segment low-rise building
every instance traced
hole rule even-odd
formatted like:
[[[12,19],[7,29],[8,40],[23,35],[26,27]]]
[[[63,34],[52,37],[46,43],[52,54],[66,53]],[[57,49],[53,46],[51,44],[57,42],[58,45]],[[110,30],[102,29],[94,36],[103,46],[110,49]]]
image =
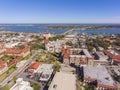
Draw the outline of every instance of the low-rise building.
[[[108,65],[109,63],[108,58],[107,54],[106,56],[103,52],[95,52],[94,55],[94,64],[97,65]]]
[[[106,66],[102,66],[98,65],[100,66],[87,66],[83,67],[84,77],[83,79],[85,83],[92,83],[93,82],[97,84],[97,90],[110,89],[116,90],[117,89],[117,85],[110,74],[109,73],[105,67]]]
[[[28,72],[29,70],[29,73],[33,74],[38,72],[38,70],[40,67],[40,63],[39,62],[35,62],[33,63],[32,63],[31,67],[30,65]]]
[[[5,43],[4,42],[0,42],[0,57],[2,57],[4,55],[5,51]]]
[[[120,64],[120,54],[119,54],[114,51],[112,51],[104,50],[104,52],[103,50],[104,54],[108,56],[108,60],[112,63],[110,64]]]
[[[30,53],[30,47],[28,46],[24,47],[26,48],[20,49],[8,48],[7,47],[5,53],[9,55],[21,56],[25,57],[26,56]]]
[[[11,65],[16,64],[23,58],[21,56],[17,56],[17,57],[13,59],[9,62],[8,63],[8,67],[13,66]]]
[[[92,56],[87,49],[73,48],[67,48],[64,46],[62,47],[62,51],[63,63],[65,64],[69,64],[82,65],[87,65],[85,64],[93,65],[93,57]]]
[[[1,61],[0,64],[0,74],[2,74],[8,70],[8,66],[6,61]]]
[[[9,42],[5,44],[5,47],[8,48],[12,48],[18,45],[20,42]]]
[[[40,79],[39,80],[43,82],[47,82],[50,78],[53,72],[53,64],[42,64],[38,70],[38,73],[41,74]]]
[[[50,52],[52,53],[56,52],[60,53],[58,52],[61,52],[63,42],[65,42],[63,40],[51,41],[50,41],[47,39],[44,40],[45,45],[45,49]]]
[[[104,37],[103,40],[104,41],[112,43],[116,42],[116,39],[112,39],[107,37]]]
[[[51,36],[50,32],[46,32],[41,35],[45,38],[50,38]]]

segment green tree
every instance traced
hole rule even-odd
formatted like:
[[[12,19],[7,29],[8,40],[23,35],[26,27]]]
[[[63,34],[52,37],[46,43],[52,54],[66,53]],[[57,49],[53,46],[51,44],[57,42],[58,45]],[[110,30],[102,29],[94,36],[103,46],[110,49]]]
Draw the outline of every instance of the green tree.
[[[96,87],[93,85],[87,84],[84,86],[85,90],[96,90]]]
[[[55,64],[53,67],[54,73],[59,72],[61,67],[59,64]]]
[[[71,41],[69,41],[65,43],[67,44],[65,45],[72,46],[73,45]]]

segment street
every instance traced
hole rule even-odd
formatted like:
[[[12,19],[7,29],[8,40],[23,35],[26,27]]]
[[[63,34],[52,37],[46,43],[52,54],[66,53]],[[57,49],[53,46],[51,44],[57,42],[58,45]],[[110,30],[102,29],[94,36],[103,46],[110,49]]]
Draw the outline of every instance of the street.
[[[36,51],[36,53],[30,57],[24,65],[23,68],[18,68],[10,75],[0,83],[0,88],[4,86],[9,82],[7,81],[11,81],[15,75],[16,76],[18,77],[22,74],[20,73],[23,73],[25,69],[27,69],[30,65],[32,61],[36,60],[36,56],[41,52]]]

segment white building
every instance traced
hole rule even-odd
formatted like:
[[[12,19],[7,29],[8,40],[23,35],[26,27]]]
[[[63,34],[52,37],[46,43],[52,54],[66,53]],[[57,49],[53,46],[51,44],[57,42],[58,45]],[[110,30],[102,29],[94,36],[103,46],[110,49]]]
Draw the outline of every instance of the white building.
[[[64,41],[62,40],[58,40],[56,41],[52,41],[45,45],[46,50],[52,53],[56,52],[60,52],[62,48],[62,45]]]
[[[8,42],[10,43],[6,43],[5,46],[7,48],[12,48],[18,45],[20,42]]]
[[[11,88],[9,89],[12,90],[33,90],[33,88],[31,87],[29,82],[25,81],[24,82],[22,78],[18,78],[16,81],[16,84]]]
[[[48,81],[50,78],[53,72],[53,64],[42,64],[38,70],[39,73],[41,73],[41,76],[39,80],[42,81]]]
[[[43,32],[43,37],[47,38],[51,37],[51,36],[50,32],[45,32],[44,34]]]

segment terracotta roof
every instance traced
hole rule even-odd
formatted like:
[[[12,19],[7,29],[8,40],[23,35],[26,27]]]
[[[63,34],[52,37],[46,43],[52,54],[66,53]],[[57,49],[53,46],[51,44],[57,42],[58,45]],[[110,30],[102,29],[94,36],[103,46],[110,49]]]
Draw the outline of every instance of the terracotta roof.
[[[116,62],[120,63],[120,60],[114,60],[114,62]]]
[[[6,61],[1,61],[0,64],[0,68],[4,68],[6,63]]]
[[[70,56],[70,50],[68,49],[64,49],[63,55],[64,53],[64,58],[69,58]]]
[[[84,78],[84,80],[95,81],[97,79],[93,78]]]
[[[32,74],[34,74],[34,70],[32,70],[28,71]]]
[[[24,49],[16,49],[10,48],[6,48],[6,53],[11,54],[21,54],[22,52],[26,53],[25,52],[29,51],[29,47],[25,47]]]
[[[44,34],[50,34],[50,32],[44,32]]]
[[[6,48],[6,53],[11,54],[19,54],[23,51],[15,49],[11,48]]]
[[[38,62],[33,63],[30,67],[30,69],[37,69],[39,67],[40,63]]]
[[[102,84],[98,84],[99,87],[102,87],[112,89],[117,89],[117,85],[110,86],[108,85]]]
[[[120,59],[120,55],[113,55],[113,57],[111,58],[116,59]]]
[[[49,40],[48,39],[44,39],[44,43],[47,44],[49,43]]]
[[[120,55],[115,55],[106,50],[102,51],[111,58],[114,59],[120,59]]]
[[[53,48],[53,46],[48,47],[51,48]]]
[[[107,38],[103,38],[103,41],[112,42],[116,42],[116,40],[114,39]]]

